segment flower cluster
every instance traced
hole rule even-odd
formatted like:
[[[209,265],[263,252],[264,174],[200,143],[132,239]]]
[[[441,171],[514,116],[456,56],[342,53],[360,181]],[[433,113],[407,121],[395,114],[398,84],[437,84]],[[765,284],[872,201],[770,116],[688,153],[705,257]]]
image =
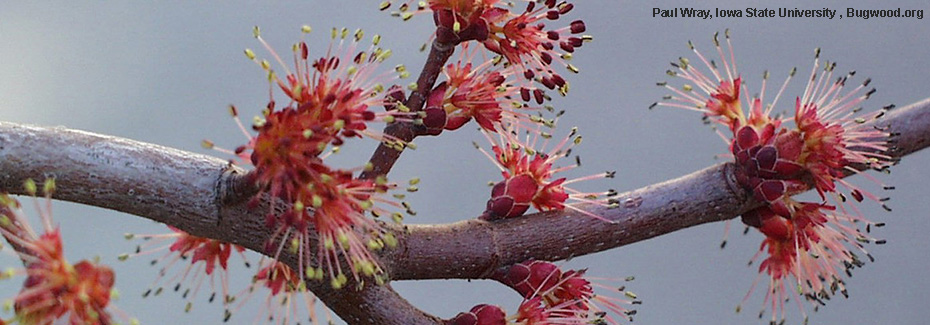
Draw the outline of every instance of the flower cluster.
[[[455,130],[474,119],[484,131],[495,132],[507,124],[516,123],[526,124],[530,122],[531,116],[528,112],[539,111],[540,107],[528,105],[530,101],[535,100],[536,104],[541,104],[549,98],[544,92],[537,88],[516,84],[513,70],[503,68],[493,60],[476,65],[473,63],[475,54],[472,47],[465,45],[459,60],[446,66],[443,71],[446,79],[430,91],[424,111],[423,123],[429,135],[438,135],[444,130]]]
[[[494,185],[483,217],[489,220],[522,216],[531,206],[541,211],[571,209],[602,220],[607,220],[590,212],[566,203],[570,200],[576,202],[586,202],[614,208],[618,203],[611,197],[616,195],[616,191],[612,190],[601,192],[582,192],[567,186],[576,182],[600,178],[613,178],[616,172],[611,171],[573,179],[555,176],[557,174],[580,166],[580,158],[576,156],[575,163],[569,166],[559,167],[553,166],[559,159],[570,156],[574,145],[581,144],[582,138],[575,129],[550,148],[546,149],[552,136],[539,128],[528,130],[519,125],[509,124],[508,128],[494,135],[484,133],[491,145],[491,153],[476,145],[500,170],[504,180]],[[521,136],[525,131],[526,137]]]
[[[119,256],[120,260],[157,253],[166,250],[161,256],[151,261],[151,265],[161,265],[158,276],[150,288],[143,293],[143,298],[152,295],[160,295],[164,290],[162,281],[172,268],[181,263],[180,269],[166,281],[173,286],[174,292],[182,292],[182,297],[188,300],[185,311],[190,311],[193,301],[200,289],[205,279],[209,276],[211,292],[208,302],[212,302],[216,299],[217,291],[215,280],[218,273],[220,285],[220,297],[224,303],[228,302],[229,296],[228,266],[229,260],[233,252],[238,253],[242,258],[247,268],[249,264],[245,256],[243,247],[213,239],[195,236],[173,227],[169,226],[171,233],[150,235],[144,234],[126,234],[125,239],[143,239],[145,243],[136,247],[136,251],[132,254],[123,254]],[[164,243],[171,240],[169,244]]]
[[[522,12],[514,10],[507,2],[496,0],[430,0],[419,2],[415,7],[411,5],[411,1],[404,3],[393,14],[406,20],[418,13],[432,12],[437,29],[435,36],[436,41],[445,44],[457,44],[469,41],[481,42],[486,49],[505,58],[510,66],[527,80],[535,80],[550,89],[558,88],[563,92],[567,92],[568,86],[564,79],[551,68],[553,62],[566,67],[569,71],[578,72],[576,67],[568,63],[576,49],[592,39],[589,35],[579,35],[585,32],[586,28],[582,20],[574,20],[564,27],[552,29],[545,26],[548,21],[557,21],[573,9],[574,5],[566,1],[549,0],[528,2],[526,8]],[[391,7],[391,1],[383,1],[380,6],[383,11]]]
[[[689,42],[689,46],[710,72],[703,72],[682,57],[667,74],[684,80],[685,84],[678,89],[664,82],[658,83],[672,92],[664,101],[652,105],[677,107],[701,112],[708,119],[725,126],[732,132],[732,137],[721,135],[728,143],[736,164],[736,178],[763,206],[744,214],[741,221],[765,235],[760,251],[768,254],[758,269],[771,279],[764,300],[772,312],[772,320],[785,317],[784,305],[793,290],[816,306],[836,293],[846,294],[843,274],[863,264],[857,253],[868,256],[861,243],[885,243],[862,232],[860,227],[881,226],[864,218],[848,199],[850,195],[856,201],[868,199],[884,204],[885,200],[841,179],[846,175],[859,173],[863,169],[886,170],[894,161],[886,154],[890,134],[866,123],[882,116],[889,106],[877,112],[860,113],[860,104],[871,96],[875,90],[867,90],[869,79],[846,92],[846,84],[855,72],[834,79],[835,63],[821,64],[817,48],[813,67],[802,95],[795,98],[794,119],[773,116],[772,111],[796,72],[794,68],[771,102],[766,102],[767,71],[758,96],[749,97],[737,69],[728,31],[726,39],[728,51],[724,51],[716,34],[714,40],[721,63],[709,60]],[[790,197],[805,190],[810,179],[823,202],[803,202]]]
[[[458,314],[450,323],[457,325],[472,325],[483,324],[487,325],[520,324],[524,325],[559,324],[618,324],[619,320],[614,317],[619,316],[626,320],[631,321],[636,312],[623,307],[623,305],[640,304],[635,294],[620,286],[619,290],[630,300],[594,294],[594,287],[607,287],[585,279],[585,270],[571,270],[563,272],[556,264],[543,261],[529,261],[511,266],[502,277],[502,282],[513,288],[524,297],[516,314],[509,316],[498,306],[484,304],[475,306],[468,312]]]
[[[261,189],[251,202],[256,206],[263,197],[269,196],[291,205],[283,211],[275,209],[275,204],[270,204],[265,222],[274,233],[266,248],[267,252],[276,258],[285,249],[299,258],[300,266],[298,273],[312,279],[328,278],[334,288],[341,288],[348,282],[349,274],[360,284],[362,275],[378,278],[382,271],[371,251],[394,245],[395,239],[380,223],[365,214],[392,215],[397,222],[402,218],[396,209],[410,209],[383,195],[394,186],[382,178],[372,180],[356,178],[353,174],[366,168],[340,169],[329,166],[323,159],[335,152],[350,138],[369,137],[401,149],[414,146],[368,128],[368,123],[376,121],[391,123],[398,121],[412,122],[416,115],[398,110],[376,113],[373,107],[393,105],[400,87],[386,88],[383,83],[407,76],[406,68],[399,66],[390,73],[379,74],[377,68],[392,52],[379,47],[380,37],[375,34],[368,49],[358,50],[364,34],[360,29],[351,34],[347,29],[332,29],[333,43],[322,58],[311,59],[308,45],[302,41],[293,46],[294,58],[293,71],[288,69],[281,59],[262,38],[256,27],[254,35],[281,65],[285,73],[282,79],[267,60],[258,60],[252,50],[245,50],[246,56],[265,70],[271,83],[287,95],[287,104],[282,107],[276,104],[273,95],[261,116],[255,118],[251,128],[259,134],[253,136],[238,119],[238,110],[232,106],[229,111],[248,138],[248,143],[228,152],[238,157],[238,163],[255,166],[249,176]],[[301,29],[306,34],[312,31],[308,25]],[[213,148],[212,142],[205,141],[205,146]],[[349,265],[347,270],[339,261],[344,261]]]
[[[51,218],[51,196],[55,187],[53,180],[47,180],[43,187],[46,198],[46,203],[43,209],[36,203],[41,219],[43,233],[38,235],[30,225],[26,217],[22,212],[19,202],[4,193],[0,194],[0,233],[13,246],[25,268],[12,268],[2,274],[0,278],[4,279],[23,274],[26,278],[19,294],[13,298],[14,317],[7,320],[0,320],[0,323],[43,324],[66,322],[73,324],[111,324],[118,320],[110,313],[110,302],[114,292],[115,275],[111,269],[94,261],[83,260],[75,264],[69,263],[64,256],[61,234],[58,228],[53,226]],[[32,180],[28,180],[25,185],[26,192],[35,197],[37,186]]]

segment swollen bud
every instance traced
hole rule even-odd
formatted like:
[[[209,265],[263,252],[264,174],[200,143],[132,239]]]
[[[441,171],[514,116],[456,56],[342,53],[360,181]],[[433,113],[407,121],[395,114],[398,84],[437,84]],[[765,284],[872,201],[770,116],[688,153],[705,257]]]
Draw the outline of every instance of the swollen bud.
[[[451,320],[451,325],[502,325],[506,324],[506,315],[500,307],[492,305],[482,304],[474,306],[468,313],[461,313]]]
[[[532,176],[526,174],[522,174],[507,179],[496,184],[492,189],[491,198],[488,200],[485,215],[487,219],[492,220],[522,216],[528,209],[533,198],[540,187]]]

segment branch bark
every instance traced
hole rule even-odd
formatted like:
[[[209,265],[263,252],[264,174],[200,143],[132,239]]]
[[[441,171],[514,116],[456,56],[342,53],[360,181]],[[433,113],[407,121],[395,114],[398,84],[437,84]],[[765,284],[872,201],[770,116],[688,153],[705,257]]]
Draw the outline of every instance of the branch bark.
[[[194,235],[213,238],[237,244],[261,252],[268,233],[262,222],[262,207],[250,211],[238,193],[241,189],[237,181],[244,172],[221,159],[121,138],[56,127],[50,128],[0,122],[0,190],[22,195],[22,183],[26,178],[41,179],[54,176],[58,185],[55,198],[124,212],[172,225]],[[444,278],[486,278],[497,268],[533,258],[554,260],[610,249],[704,223],[732,218],[756,205],[736,183],[729,164],[719,164],[677,179],[620,194],[621,208],[608,210],[587,206],[589,210],[617,222],[609,224],[572,212],[540,213],[498,222],[468,220],[448,225],[410,225],[399,238],[400,246],[381,257],[387,271],[394,280]],[[344,289],[336,292],[322,283],[310,283],[310,289],[341,317],[354,323],[403,324],[438,323],[438,319],[414,308],[387,286],[357,291]],[[893,111],[875,124],[899,134],[893,156],[901,157],[930,145],[930,103],[929,99]],[[296,266],[293,256],[283,254],[283,261]]]
[[[413,91],[405,104],[412,112],[421,111],[428,95],[434,85],[446,62],[455,50],[455,44],[447,44],[434,40],[429,54],[416,84],[418,89]],[[372,169],[361,173],[360,178],[367,179],[372,179],[380,175],[387,175],[400,156],[402,152],[382,143],[378,146],[370,159]],[[424,131],[424,127],[408,123],[394,123],[385,127],[384,134],[409,143]]]
[[[220,159],[136,141],[58,127],[48,128],[0,122],[0,191],[23,195],[22,183],[28,178],[39,179],[55,177],[57,186],[54,198],[128,213],[171,225],[197,236],[212,238],[240,245],[262,253],[264,242],[271,235],[260,220],[267,206],[249,210],[238,191],[243,190],[241,179],[244,171]],[[307,287],[342,318],[356,324],[414,324],[435,323],[439,320],[416,309],[389,287],[368,286],[362,291],[348,289],[334,290],[325,282],[310,281]],[[291,255],[282,254],[282,261],[297,269],[297,260]]]

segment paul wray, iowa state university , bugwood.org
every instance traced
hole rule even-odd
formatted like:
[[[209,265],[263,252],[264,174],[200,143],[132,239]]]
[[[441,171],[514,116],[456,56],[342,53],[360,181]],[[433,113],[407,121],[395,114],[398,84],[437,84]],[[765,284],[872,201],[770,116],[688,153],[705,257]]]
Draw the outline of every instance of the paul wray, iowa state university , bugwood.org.
[[[760,18],[770,18],[774,17],[787,18],[813,18],[842,19],[844,14],[837,15],[837,10],[824,7],[817,9],[781,8],[756,8],[734,9],[715,8],[711,9],[700,9],[684,7],[666,8],[657,8],[652,8],[652,17],[677,18],[693,18],[710,19],[714,17],[728,18],[733,17]],[[923,9],[866,9],[846,8],[845,17],[867,19],[876,17],[885,18],[912,18],[923,19]]]

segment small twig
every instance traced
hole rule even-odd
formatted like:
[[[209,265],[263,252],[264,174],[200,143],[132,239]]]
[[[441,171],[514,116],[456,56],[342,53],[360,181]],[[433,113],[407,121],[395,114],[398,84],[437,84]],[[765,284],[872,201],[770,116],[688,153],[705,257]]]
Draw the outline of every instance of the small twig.
[[[456,45],[440,43],[435,40],[416,84],[418,88],[410,94],[405,105],[413,112],[421,111],[428,95],[434,85],[446,62],[454,51]],[[376,149],[369,161],[373,168],[362,173],[359,177],[365,179],[372,179],[380,175],[387,175],[400,156],[402,152],[382,143]],[[422,126],[404,122],[399,122],[388,125],[384,130],[384,134],[406,142],[410,142],[425,130]]]

